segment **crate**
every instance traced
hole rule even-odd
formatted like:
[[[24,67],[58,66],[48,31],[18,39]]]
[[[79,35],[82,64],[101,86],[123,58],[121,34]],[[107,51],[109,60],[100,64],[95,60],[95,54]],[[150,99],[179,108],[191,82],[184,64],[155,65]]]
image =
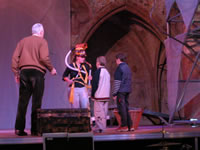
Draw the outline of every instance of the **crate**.
[[[141,120],[141,118],[143,111],[141,108],[132,108],[134,109],[130,109],[129,111],[133,125],[134,129],[136,130],[138,128],[140,120]],[[119,114],[117,109],[114,109],[113,112],[116,118],[119,125],[120,127],[121,123],[121,118]]]

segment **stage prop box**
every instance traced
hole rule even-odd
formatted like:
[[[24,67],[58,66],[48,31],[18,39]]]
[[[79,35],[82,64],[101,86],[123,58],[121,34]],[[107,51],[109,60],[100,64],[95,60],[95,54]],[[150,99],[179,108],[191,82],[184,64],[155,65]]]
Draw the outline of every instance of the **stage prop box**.
[[[139,125],[139,123],[141,119],[143,111],[141,108],[132,108],[130,109],[129,110],[129,111],[132,121],[134,129],[137,129]],[[121,123],[121,118],[119,114],[117,109],[113,109],[115,110],[113,111],[119,125],[120,127]]]
[[[90,120],[90,111],[87,109],[38,109],[37,112],[37,123],[38,133],[42,135],[44,133],[66,132],[70,133],[81,132],[87,132],[91,131]]]

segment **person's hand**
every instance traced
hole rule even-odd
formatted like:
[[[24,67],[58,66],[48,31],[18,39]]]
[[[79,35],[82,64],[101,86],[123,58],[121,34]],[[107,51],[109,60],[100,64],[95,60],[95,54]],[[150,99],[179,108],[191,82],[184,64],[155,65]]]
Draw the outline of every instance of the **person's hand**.
[[[69,86],[73,84],[73,80],[69,80],[67,81]]]
[[[19,76],[15,76],[15,82],[18,83],[20,82],[20,77]]]
[[[88,76],[88,80],[92,80],[92,76],[90,76],[92,75]]]
[[[116,101],[117,97],[118,96],[113,96],[113,100]]]
[[[64,77],[64,81],[66,81],[70,87],[71,84],[73,84],[73,80],[71,80],[67,77]]]
[[[54,67],[51,71],[51,75],[56,75],[57,73],[56,69]]]

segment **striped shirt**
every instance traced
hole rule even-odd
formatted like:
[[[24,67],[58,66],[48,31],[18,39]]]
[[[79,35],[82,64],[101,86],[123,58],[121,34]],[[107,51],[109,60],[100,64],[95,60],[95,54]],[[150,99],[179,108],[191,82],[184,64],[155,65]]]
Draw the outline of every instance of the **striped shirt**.
[[[116,96],[118,92],[122,92],[129,93],[131,92],[132,80],[132,75],[131,70],[128,65],[124,62],[120,64],[119,64],[115,72],[114,77],[113,89],[112,94],[114,96]]]

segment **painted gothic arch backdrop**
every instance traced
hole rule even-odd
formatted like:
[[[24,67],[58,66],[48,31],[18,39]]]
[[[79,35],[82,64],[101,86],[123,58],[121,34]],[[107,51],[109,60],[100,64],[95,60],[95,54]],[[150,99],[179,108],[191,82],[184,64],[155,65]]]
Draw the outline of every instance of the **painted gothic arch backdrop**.
[[[130,103],[131,107],[139,107],[150,110],[168,113],[166,101],[165,84],[165,74],[164,69],[160,70],[160,65],[165,63],[165,55],[164,46],[162,42],[163,38],[157,31],[153,26],[151,22],[149,24],[149,12],[140,16],[134,12],[134,8],[129,10],[130,7],[124,5],[115,6],[114,8],[107,6],[108,10],[102,10],[105,12],[94,15],[99,17],[90,18],[90,22],[83,27],[84,30],[79,35],[77,39],[78,42],[88,42],[89,48],[87,49],[88,61],[95,66],[95,59],[100,55],[104,55],[107,57],[108,63],[107,67],[110,72],[112,77],[116,67],[115,62],[115,54],[119,52],[125,52],[128,56],[128,64],[130,65],[133,72],[133,90],[130,96]],[[86,5],[85,12],[90,13],[89,9]],[[72,21],[72,26],[77,23]],[[147,123],[144,118],[144,123]],[[87,15],[88,17],[91,15]],[[73,28],[72,31],[73,34]]]

